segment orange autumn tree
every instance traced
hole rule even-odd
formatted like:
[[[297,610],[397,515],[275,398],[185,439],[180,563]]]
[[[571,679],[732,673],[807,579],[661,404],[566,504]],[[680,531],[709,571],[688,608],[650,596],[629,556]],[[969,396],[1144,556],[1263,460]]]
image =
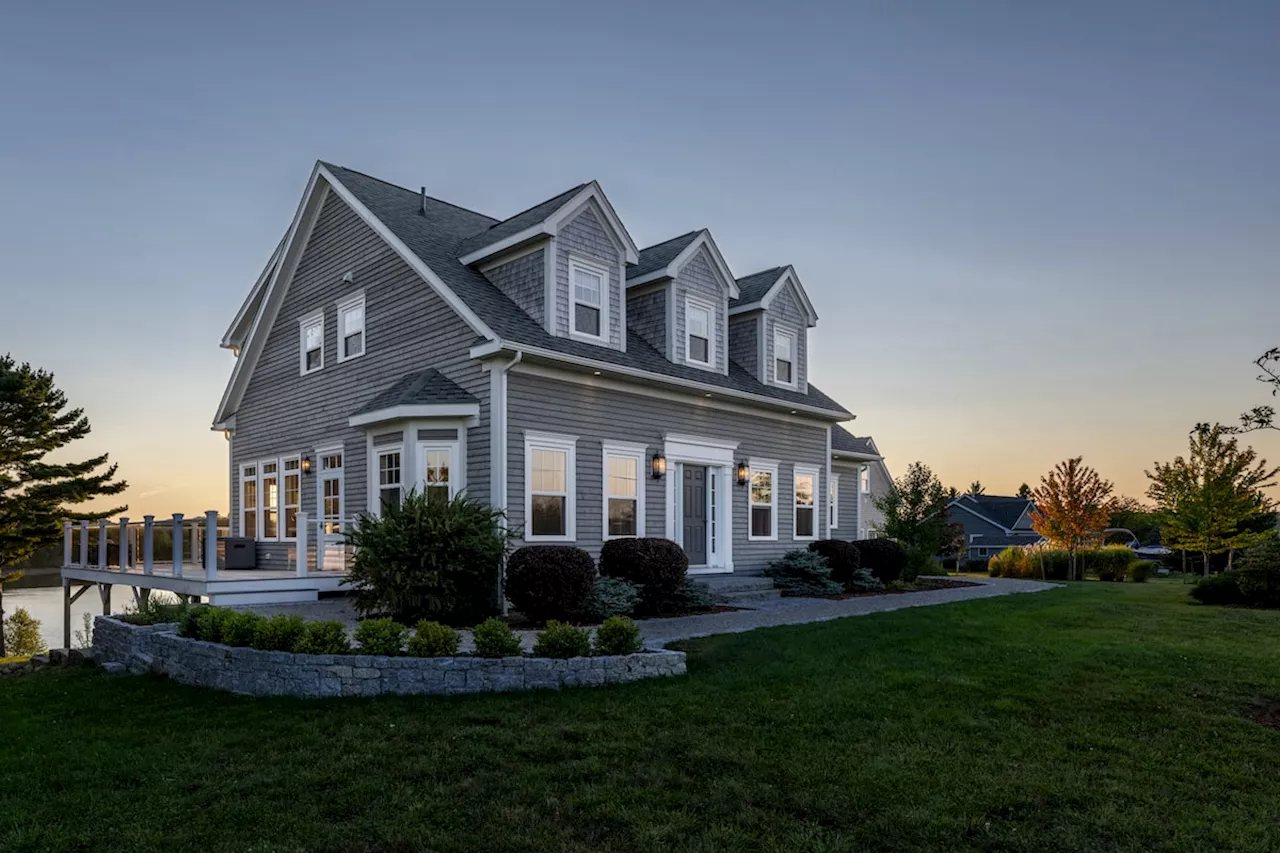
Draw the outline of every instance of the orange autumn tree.
[[[1083,579],[1082,572],[1077,576],[1077,550],[1098,539],[1109,522],[1112,500],[1112,483],[1100,477],[1094,469],[1082,464],[1082,457],[1074,457],[1059,463],[1046,475],[1041,478],[1039,486],[1032,491],[1032,498],[1036,505],[1031,517],[1033,529],[1056,546],[1069,552],[1070,575],[1071,579]]]

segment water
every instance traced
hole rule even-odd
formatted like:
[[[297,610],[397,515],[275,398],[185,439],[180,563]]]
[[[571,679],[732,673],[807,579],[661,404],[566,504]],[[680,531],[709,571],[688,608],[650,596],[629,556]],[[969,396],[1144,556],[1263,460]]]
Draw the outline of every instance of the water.
[[[23,608],[41,622],[41,634],[49,648],[63,648],[63,590],[59,582],[58,586],[17,588],[7,585],[4,591],[3,604],[6,615],[11,615],[19,608]],[[88,590],[71,607],[72,646],[77,645],[75,631],[83,631],[84,614],[89,614],[91,618],[102,613],[101,601],[96,587]],[[117,585],[112,590],[112,613],[120,613],[134,608],[134,602],[130,588]],[[158,590],[151,593],[156,596],[171,596]]]

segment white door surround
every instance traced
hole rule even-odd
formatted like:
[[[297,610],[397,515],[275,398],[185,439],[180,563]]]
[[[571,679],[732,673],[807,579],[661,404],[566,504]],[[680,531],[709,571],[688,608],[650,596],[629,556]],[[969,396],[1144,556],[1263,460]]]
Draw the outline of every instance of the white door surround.
[[[735,452],[738,446],[737,442],[686,435],[666,434],[663,451],[669,465],[665,478],[665,531],[667,537],[682,545],[683,519],[682,494],[683,468],[684,464],[706,466],[709,510],[707,518],[707,565],[689,568],[689,574],[708,574],[729,573],[733,571],[732,544],[733,540],[732,499],[733,478],[736,470]]]

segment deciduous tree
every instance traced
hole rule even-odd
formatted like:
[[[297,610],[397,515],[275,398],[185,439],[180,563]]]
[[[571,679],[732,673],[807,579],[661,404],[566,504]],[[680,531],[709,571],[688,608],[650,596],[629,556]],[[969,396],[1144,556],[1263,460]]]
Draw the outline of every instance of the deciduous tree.
[[[1112,483],[1100,477],[1094,469],[1082,463],[1082,457],[1074,457],[1059,463],[1046,475],[1041,478],[1039,486],[1031,493],[1036,505],[1031,517],[1033,528],[1053,544],[1068,551],[1070,575],[1074,579],[1082,579],[1082,573],[1077,573],[1077,553],[1080,548],[1098,539],[1109,521],[1112,487]]]
[[[1261,429],[1280,430],[1280,426],[1275,422],[1276,410],[1273,405],[1261,405],[1253,408],[1240,416],[1240,427],[1223,428],[1225,432],[1248,432]],[[1270,387],[1271,397],[1280,396],[1280,346],[1264,352],[1254,363],[1261,370],[1257,379]]]
[[[884,517],[884,535],[900,543],[907,550],[932,557],[942,551],[949,541],[946,511],[948,493],[928,466],[921,462],[915,462],[910,464],[905,473],[894,481],[890,489],[874,502]]]

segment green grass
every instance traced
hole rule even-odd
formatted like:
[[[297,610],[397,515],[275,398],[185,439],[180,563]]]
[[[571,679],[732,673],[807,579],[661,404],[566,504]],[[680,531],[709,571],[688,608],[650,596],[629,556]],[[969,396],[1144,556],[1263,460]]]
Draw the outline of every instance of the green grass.
[[[308,702],[249,699],[187,689],[158,679],[100,676],[89,671],[41,673],[0,683],[0,850],[401,851],[861,850],[1106,851],[1275,850],[1280,839],[1280,734],[1246,718],[1259,699],[1280,696],[1280,613],[1190,605],[1181,583],[1155,582],[1143,585],[1086,583],[1047,593],[971,602],[690,642],[689,678],[616,687],[524,695]]]

